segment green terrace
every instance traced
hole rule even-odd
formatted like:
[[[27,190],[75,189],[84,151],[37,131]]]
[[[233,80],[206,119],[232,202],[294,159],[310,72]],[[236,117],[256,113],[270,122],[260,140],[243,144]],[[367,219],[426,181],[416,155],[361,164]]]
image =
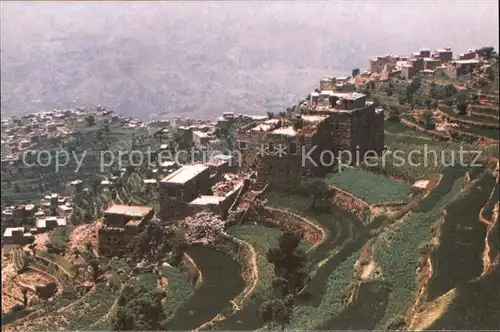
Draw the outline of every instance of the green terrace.
[[[378,203],[386,201],[402,201],[407,200],[411,190],[411,185],[406,183],[394,181],[382,175],[358,170],[353,168],[348,168],[335,173],[331,173],[327,175],[327,183],[350,193],[356,197],[370,204]]]

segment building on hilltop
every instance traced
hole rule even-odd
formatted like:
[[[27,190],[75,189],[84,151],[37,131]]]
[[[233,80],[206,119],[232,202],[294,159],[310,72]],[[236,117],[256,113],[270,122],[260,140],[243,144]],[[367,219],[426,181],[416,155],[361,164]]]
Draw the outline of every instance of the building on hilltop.
[[[210,175],[208,166],[200,164],[193,165],[186,165],[175,171],[160,181],[160,214],[162,219],[166,219],[176,214],[179,210],[179,204],[186,203],[191,201],[199,196],[208,194],[210,186]]]
[[[442,61],[442,63],[446,63],[452,60],[453,58],[453,53],[451,49],[452,48],[440,48],[442,49],[437,49],[433,57],[438,59]]]
[[[152,218],[154,214],[153,208],[149,206],[113,205],[112,205],[104,213],[104,224],[98,231],[98,249],[100,254],[107,257],[122,256],[129,251],[128,244],[138,235],[142,232],[147,224]]]
[[[160,189],[160,215],[163,220],[185,216],[198,212],[209,210],[225,219],[230,208],[240,192],[244,189],[245,180],[240,176],[234,173],[223,174],[224,171],[229,170],[230,159],[218,156],[205,164],[200,164],[186,165],[169,175],[159,182]]]
[[[399,59],[398,57],[394,57],[390,55],[385,55],[387,56],[379,56],[375,58],[369,60],[369,69],[370,73],[380,73],[384,71],[386,65],[395,65],[396,63]]]
[[[469,49],[467,53],[463,53],[458,55],[458,60],[471,60],[476,58],[477,54],[475,49]]]
[[[348,153],[355,159],[357,150],[361,156],[369,150],[379,153],[384,149],[384,134],[383,113],[376,111],[372,102],[368,102],[365,95],[358,93],[348,93],[331,90],[322,90],[318,89],[309,95],[307,103],[307,110],[303,114],[289,117],[268,119],[254,122],[239,129],[237,133],[237,147],[242,156],[242,168],[257,171],[259,178],[274,182],[298,180],[301,175],[309,174],[318,175],[325,174],[335,163],[335,158]]]
[[[451,77],[457,77],[466,75],[471,73],[475,70],[473,69],[479,68],[480,64],[480,61],[476,60],[456,60],[454,61],[450,61],[447,66],[447,74]]]
[[[2,237],[2,247],[5,245],[25,245],[34,242],[34,237],[32,233],[26,231],[24,227],[6,227]]]

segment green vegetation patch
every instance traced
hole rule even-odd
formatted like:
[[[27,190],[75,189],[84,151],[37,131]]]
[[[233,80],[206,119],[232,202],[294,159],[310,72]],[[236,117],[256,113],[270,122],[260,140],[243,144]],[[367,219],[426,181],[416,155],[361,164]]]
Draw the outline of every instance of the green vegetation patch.
[[[202,274],[203,278],[203,282],[199,288],[177,309],[172,318],[163,325],[163,329],[177,331],[192,330],[211,320],[219,313],[226,310],[230,305],[230,301],[240,294],[244,287],[244,282],[240,273],[240,267],[237,262],[232,259],[226,254],[214,248],[196,245],[188,249],[187,252],[196,263]]]
[[[487,171],[478,179],[473,182],[468,189],[446,207],[446,215],[441,226],[440,241],[436,251],[431,255],[433,263],[433,273],[428,288],[428,294],[430,301],[444,294],[461,282],[465,282],[481,275],[483,269],[482,256],[485,247],[486,225],[478,220],[479,213],[487,201],[494,185],[494,180],[491,172]]]
[[[165,314],[166,319],[170,318],[174,313],[177,308],[183,303],[193,294],[194,288],[185,275],[175,268],[173,267],[166,267],[160,270],[160,275],[166,277],[168,281],[167,294],[166,298],[163,302],[163,310]]]
[[[411,191],[411,185],[404,183],[392,180],[382,175],[362,171],[351,168],[348,168],[340,172],[328,174],[327,179],[328,183],[348,192],[357,197],[370,204],[378,203],[386,201],[402,201],[407,199]]]
[[[228,232],[231,235],[241,239],[252,245],[256,253],[259,280],[250,297],[245,303],[243,309],[212,327],[213,330],[253,330],[261,327],[265,324],[259,316],[259,310],[262,303],[273,297],[272,281],[275,276],[273,265],[267,261],[266,253],[270,249],[279,246],[278,238],[284,233],[281,230],[258,225],[243,225],[230,228]],[[299,248],[305,251],[311,246],[305,241],[301,241]]]
[[[431,137],[433,136],[426,132],[415,130],[417,129],[407,127],[405,125],[398,121],[384,121],[385,129],[389,134],[398,135],[400,138],[402,135],[407,136],[426,138],[433,138]]]
[[[317,330],[321,324],[331,319],[340,313],[345,304],[346,296],[351,286],[354,269],[354,264],[361,252],[360,250],[353,253],[346,259],[340,263],[328,277],[326,281],[326,288],[321,301],[318,306],[307,305],[301,306],[297,306],[294,311],[291,323],[286,328],[290,330]]]
[[[416,278],[416,271],[419,266],[419,257],[420,259],[419,247],[425,243],[430,239],[430,227],[441,217],[442,208],[456,196],[461,190],[463,179],[460,178],[454,181],[451,189],[430,211],[411,214],[404,220],[395,224],[379,236],[373,246],[373,258],[382,269],[382,273],[391,286],[391,291],[384,317],[380,320],[378,328],[383,328],[394,317],[405,314],[407,310],[411,307],[413,298],[417,287]]]
[[[67,243],[69,239],[69,237],[74,228],[74,226],[72,225],[68,225],[63,227],[58,227],[53,230],[50,235],[49,240],[50,245],[51,245],[57,249],[62,250],[66,250],[67,248]]]
[[[440,180],[437,186],[426,196],[421,200],[419,207],[420,211],[424,212],[429,211],[439,202],[441,198],[445,196],[449,192],[453,185],[456,180],[464,175],[466,171],[464,167],[457,166],[453,167],[448,167],[442,172]]]
[[[123,288],[118,298],[118,308],[112,313],[111,324],[114,330],[161,330],[161,323],[165,316],[162,306],[162,299],[164,294],[158,289],[158,276],[154,274],[149,273],[141,275],[134,279]]]
[[[304,298],[299,300],[299,304],[296,308],[291,323],[286,329],[321,329],[324,324],[328,324],[342,309],[345,304],[346,296],[353,281],[353,265],[360,253],[366,236],[366,231],[355,216],[334,206],[329,213],[322,213],[309,209],[311,198],[294,195],[273,192],[266,195],[269,204],[276,207],[293,212],[318,223],[327,230],[327,239],[308,253],[308,258],[310,269],[309,280],[303,294]]]
[[[491,272],[482,277],[458,286],[455,295],[447,309],[427,330],[433,330],[497,330],[500,325],[500,317],[497,310],[500,306],[500,276],[500,266],[497,265]]]

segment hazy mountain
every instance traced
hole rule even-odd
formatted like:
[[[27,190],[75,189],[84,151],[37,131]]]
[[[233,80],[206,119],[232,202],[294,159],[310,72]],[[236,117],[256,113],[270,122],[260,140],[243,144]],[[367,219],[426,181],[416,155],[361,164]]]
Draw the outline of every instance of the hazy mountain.
[[[269,109],[278,110],[301,98],[316,85],[323,74],[348,75],[353,67],[365,68],[369,57],[387,53],[409,53],[423,46],[434,47],[451,46],[457,51],[463,51],[472,46],[492,45],[498,48],[498,2],[394,3],[372,2],[251,2],[174,3],[170,2],[146,3],[128,2],[114,3],[113,2],[67,3],[46,2],[26,3],[1,2],[2,54],[1,65],[2,113],[11,115],[44,108],[103,104],[120,112],[144,118],[153,113],[163,113],[165,117],[183,115],[213,118],[224,110],[245,113],[264,113]]]

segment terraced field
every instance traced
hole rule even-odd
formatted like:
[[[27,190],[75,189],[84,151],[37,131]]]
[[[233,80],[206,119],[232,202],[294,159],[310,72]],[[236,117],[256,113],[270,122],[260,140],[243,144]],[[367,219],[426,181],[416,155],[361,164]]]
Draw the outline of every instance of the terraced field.
[[[500,326],[500,317],[497,310],[500,305],[500,286],[498,282],[500,279],[500,266],[497,265],[491,272],[478,279],[472,280],[466,283],[459,285],[455,291],[450,292],[436,300],[431,304],[431,308],[428,313],[431,317],[433,316],[438,318],[423,326],[429,330],[498,330]],[[442,313],[438,317],[437,313]]]
[[[487,171],[478,179],[474,181],[468,189],[446,207],[446,215],[439,230],[441,234],[438,248],[431,256],[433,267],[433,274],[428,286],[428,298],[432,300],[444,294],[459,284],[480,276],[483,270],[482,257],[485,245],[486,225],[479,220],[479,213],[488,200],[494,185],[494,180],[491,172]]]
[[[402,136],[406,138],[409,137],[414,137],[412,136],[431,139],[432,137],[429,133],[420,131],[415,130],[417,129],[410,128],[406,126],[400,122],[396,121],[385,121],[385,131],[390,134],[395,135],[404,135]]]
[[[480,116],[472,115],[467,114],[467,115],[457,115],[451,107],[439,106],[439,110],[444,113],[451,117],[454,121],[455,120],[461,121],[459,120],[474,122],[479,123],[494,124],[495,122],[494,120],[489,118]]]
[[[77,300],[70,305],[59,310],[53,310],[48,314],[38,318],[25,321],[18,323],[14,323],[5,331],[52,331],[60,329],[69,330],[81,330],[87,328],[102,316],[105,315],[113,303],[117,295],[110,291],[104,283],[98,283],[95,289],[86,294],[83,298]]]
[[[336,309],[340,311],[343,305],[343,301],[347,291],[352,282],[354,264],[366,239],[367,231],[355,216],[338,208],[333,207],[330,213],[317,214],[309,210],[310,203],[308,198],[291,195],[275,193],[265,195],[269,205],[282,209],[291,211],[317,223],[327,230],[327,239],[308,253],[308,257],[310,270],[309,281],[306,287],[302,292],[303,297],[299,299],[299,304],[295,310],[291,324],[286,329],[317,329],[320,324],[334,318]]]
[[[436,200],[434,206],[424,212],[412,213],[395,224],[379,236],[373,246],[373,259],[380,267],[385,279],[389,284],[391,289],[384,315],[377,324],[377,328],[384,328],[395,317],[404,315],[411,306],[413,297],[417,288],[416,275],[415,271],[419,266],[419,247],[431,239],[430,228],[440,218],[442,209],[460,193],[463,182],[463,178],[458,178],[448,188],[448,192],[438,200]],[[442,186],[438,189],[442,193],[446,190]]]
[[[267,262],[266,253],[268,249],[278,246],[278,238],[284,233],[280,230],[257,225],[243,225],[230,228],[228,232],[229,234],[245,241],[254,247],[257,255],[257,263],[259,274],[259,280],[250,297],[245,303],[244,308],[233,315],[211,327],[210,330],[253,330],[262,327],[264,323],[259,316],[260,305],[272,296],[272,291],[271,283],[274,276],[274,269],[273,265]],[[308,242],[302,241],[299,247],[306,251],[309,247]]]
[[[187,280],[186,276],[176,269],[172,267],[165,267],[160,271],[160,275],[166,277],[168,282],[167,291],[167,295],[163,305],[164,312],[165,316],[165,320],[170,319],[178,308],[193,294],[194,288],[192,284]]]
[[[427,195],[420,201],[419,208],[420,211],[425,212],[429,211],[435,206],[436,202],[446,196],[457,179],[464,176],[466,170],[464,167],[456,166],[446,168],[442,173],[439,182],[435,188]]]
[[[239,273],[240,269],[238,263],[225,254],[212,248],[199,246],[197,245],[188,249],[188,253],[196,263],[203,276],[203,283],[175,312],[172,318],[165,322],[163,327],[168,330],[192,330],[211,320],[220,312],[228,308],[229,302],[241,292],[244,286],[244,283]]]
[[[482,128],[471,126],[462,126],[458,128],[454,128],[454,130],[461,132],[467,133],[472,135],[485,137],[490,139],[499,140],[500,138],[500,132],[498,129],[494,129]]]
[[[327,181],[328,183],[348,192],[361,199],[369,204],[372,204],[387,201],[403,201],[407,199],[411,191],[411,185],[404,183],[394,181],[384,176],[368,172],[361,171],[351,168],[346,168],[346,169],[336,173],[331,173],[327,175]]]

